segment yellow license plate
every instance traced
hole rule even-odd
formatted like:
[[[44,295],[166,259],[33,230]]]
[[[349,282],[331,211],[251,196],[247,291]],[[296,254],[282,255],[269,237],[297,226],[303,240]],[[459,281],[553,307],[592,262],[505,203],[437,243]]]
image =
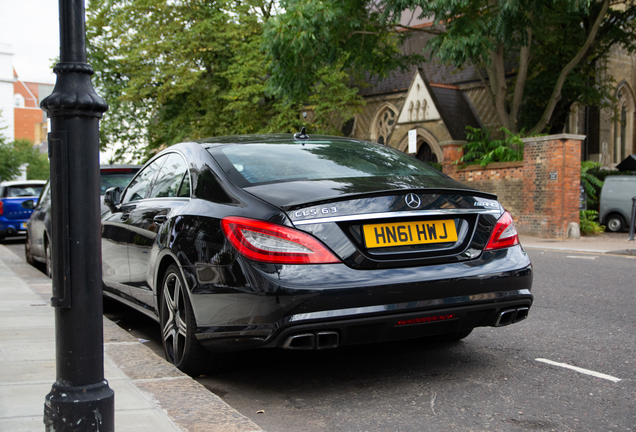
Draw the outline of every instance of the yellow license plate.
[[[365,225],[363,227],[365,244],[367,248],[390,247],[422,244],[448,242],[453,242],[457,241],[457,235],[454,220],[438,220],[436,221],[423,221],[379,224]]]

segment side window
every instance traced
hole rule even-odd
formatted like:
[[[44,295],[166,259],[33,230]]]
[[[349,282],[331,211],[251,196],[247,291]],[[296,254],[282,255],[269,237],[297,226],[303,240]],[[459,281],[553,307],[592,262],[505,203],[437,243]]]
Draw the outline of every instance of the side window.
[[[184,196],[180,194],[180,190],[184,177],[188,177],[186,165],[184,160],[178,153],[172,153],[167,156],[166,161],[163,165],[153,185],[150,195],[151,198],[171,197]],[[186,196],[189,196],[189,190]]]
[[[190,196],[190,177],[187,171],[184,174],[184,178],[183,178],[179,192],[179,197],[185,197],[189,198]]]
[[[123,204],[145,198],[148,190],[158,170],[166,159],[165,157],[161,157],[153,162],[142,170],[131,182],[126,189],[121,199],[121,203]]]

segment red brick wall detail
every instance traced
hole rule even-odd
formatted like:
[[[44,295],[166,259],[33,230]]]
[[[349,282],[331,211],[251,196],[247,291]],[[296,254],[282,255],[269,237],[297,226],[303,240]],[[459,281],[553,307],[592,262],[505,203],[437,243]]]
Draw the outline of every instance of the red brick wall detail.
[[[555,136],[554,139],[539,138],[535,141],[524,140],[524,162],[493,163],[484,168],[478,165],[468,166],[460,169],[451,163],[462,156],[460,145],[444,145],[443,172],[455,179],[475,189],[496,194],[499,200],[512,215],[520,234],[549,238],[566,238],[569,222],[579,222],[579,200],[581,139]]]
[[[579,206],[581,141],[577,139],[561,139],[526,142],[524,148],[524,204],[522,213],[517,224],[518,231],[523,234],[549,238],[566,238],[568,226],[571,222],[579,223]]]
[[[15,139],[27,139],[34,143],[35,143],[35,129],[37,124],[42,123],[43,119],[43,111],[39,109],[15,108],[14,111],[14,133]]]

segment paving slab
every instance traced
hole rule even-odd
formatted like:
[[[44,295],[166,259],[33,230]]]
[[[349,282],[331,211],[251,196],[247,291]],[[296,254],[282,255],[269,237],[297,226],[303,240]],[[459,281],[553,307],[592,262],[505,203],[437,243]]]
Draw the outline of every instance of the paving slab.
[[[104,317],[104,375],[115,394],[115,422],[117,432],[136,432],[145,430],[155,432],[201,431],[212,432],[247,432],[262,431],[259,427],[188,376],[184,374],[108,319]],[[0,295],[3,299],[0,307],[0,431],[29,432],[43,429],[44,400],[55,381],[55,313],[49,302],[51,295],[51,282],[46,276],[0,245]]]

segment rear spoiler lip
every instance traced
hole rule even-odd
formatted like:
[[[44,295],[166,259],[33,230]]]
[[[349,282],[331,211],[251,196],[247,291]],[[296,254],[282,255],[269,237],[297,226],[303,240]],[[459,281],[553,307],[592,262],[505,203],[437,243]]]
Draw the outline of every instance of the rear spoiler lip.
[[[354,193],[335,196],[331,199],[323,199],[314,201],[298,202],[279,207],[284,211],[287,212],[328,203],[335,203],[352,199],[353,197],[361,199],[383,196],[400,195],[408,193],[425,194],[446,194],[463,195],[482,198],[486,199],[497,200],[497,195],[472,189],[446,188],[437,188],[435,189],[395,189],[362,193]],[[475,209],[469,209],[474,211]]]

